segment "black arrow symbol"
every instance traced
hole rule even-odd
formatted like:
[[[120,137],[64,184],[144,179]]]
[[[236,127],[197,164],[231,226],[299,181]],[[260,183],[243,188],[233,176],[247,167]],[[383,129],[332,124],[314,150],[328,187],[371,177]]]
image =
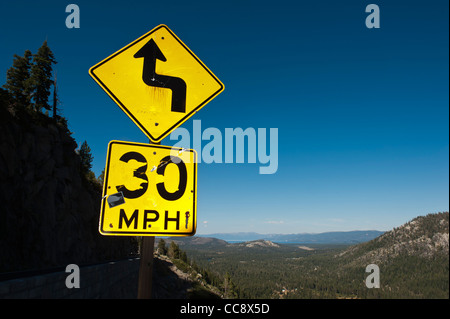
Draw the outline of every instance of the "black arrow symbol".
[[[176,77],[161,75],[156,73],[156,60],[166,62],[167,60],[153,39],[150,39],[134,56],[134,58],[144,58],[143,71],[142,77],[145,84],[155,87],[168,88],[172,90],[172,94],[171,111],[185,113],[186,109],[186,93],[187,87],[185,82],[183,79]]]

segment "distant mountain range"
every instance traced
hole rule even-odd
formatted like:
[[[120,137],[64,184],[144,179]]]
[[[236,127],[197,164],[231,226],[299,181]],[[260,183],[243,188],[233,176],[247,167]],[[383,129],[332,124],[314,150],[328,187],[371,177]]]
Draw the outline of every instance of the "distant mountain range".
[[[253,232],[222,233],[218,233],[205,235],[195,235],[198,237],[210,237],[220,239],[229,242],[242,242],[258,240],[268,240],[272,242],[279,243],[326,244],[355,244],[369,241],[383,234],[383,231],[371,230],[367,230],[363,231],[353,231],[331,232],[317,233],[309,234],[311,233],[289,234],[261,234]]]

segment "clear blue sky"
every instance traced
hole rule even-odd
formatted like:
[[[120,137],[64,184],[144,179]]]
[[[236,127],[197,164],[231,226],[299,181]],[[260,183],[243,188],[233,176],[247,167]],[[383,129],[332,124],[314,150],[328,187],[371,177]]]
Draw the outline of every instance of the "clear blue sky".
[[[198,164],[198,233],[253,231],[263,233],[291,233],[365,229],[389,230],[417,216],[449,209],[449,86],[448,0],[418,1],[380,0],[264,1],[83,1],[17,0],[0,2],[0,72],[3,85],[14,54],[22,55],[27,48],[35,53],[46,38],[55,55],[62,111],[79,146],[86,139],[94,156],[93,169],[98,176],[105,165],[107,145],[110,140],[148,142],[147,138],[90,77],[88,71],[90,67],[160,24],[166,24],[225,84],[226,90],[182,126],[190,130],[194,119],[201,120],[203,128],[215,127],[224,132],[226,128],[279,128],[278,171],[272,175],[258,175],[259,164]],[[65,27],[66,5],[76,3],[81,11],[81,29],[69,29]],[[381,11],[381,29],[367,29],[365,7],[371,3],[377,4]],[[167,138],[161,144],[172,145],[176,142]]]

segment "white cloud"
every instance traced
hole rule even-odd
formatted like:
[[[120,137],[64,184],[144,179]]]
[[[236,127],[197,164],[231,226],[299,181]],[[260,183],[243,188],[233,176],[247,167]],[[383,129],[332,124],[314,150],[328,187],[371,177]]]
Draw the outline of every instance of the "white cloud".
[[[267,221],[263,223],[270,224],[284,224],[284,221],[282,220],[278,221]]]

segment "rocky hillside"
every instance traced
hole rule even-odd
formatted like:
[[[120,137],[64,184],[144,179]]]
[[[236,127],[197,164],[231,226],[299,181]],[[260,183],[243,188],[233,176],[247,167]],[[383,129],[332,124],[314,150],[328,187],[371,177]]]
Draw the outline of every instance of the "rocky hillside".
[[[264,248],[271,247],[279,248],[281,246],[268,240],[254,240],[256,241],[252,241],[236,244],[235,244],[236,246],[241,247],[253,248],[258,247]]]
[[[449,298],[449,212],[417,217],[403,225],[385,233],[379,237],[368,242],[353,246],[334,256],[333,263],[339,282],[348,282],[356,296],[366,298]],[[364,285],[364,277],[368,275],[362,272],[369,263],[379,265],[381,285],[380,289],[366,289]]]
[[[413,256],[428,259],[432,259],[438,256],[449,256],[449,213],[430,214],[426,216],[421,216],[414,219],[401,226],[389,231],[369,242],[354,246],[343,252],[340,256],[351,256],[355,262],[359,262],[382,263],[400,256]]]
[[[152,298],[157,299],[220,299],[222,293],[217,288],[207,284],[200,274],[195,271],[191,266],[178,259],[174,260],[167,256],[155,252],[154,259]]]
[[[19,119],[4,108],[0,109],[0,272],[4,272],[65,266],[70,263],[83,264],[125,257],[136,250],[137,244],[131,237],[111,238],[101,236],[98,231],[98,223],[101,195],[101,187],[87,180],[80,171],[80,159],[75,151],[77,144],[71,136],[64,122],[57,122],[42,114],[24,115]]]

